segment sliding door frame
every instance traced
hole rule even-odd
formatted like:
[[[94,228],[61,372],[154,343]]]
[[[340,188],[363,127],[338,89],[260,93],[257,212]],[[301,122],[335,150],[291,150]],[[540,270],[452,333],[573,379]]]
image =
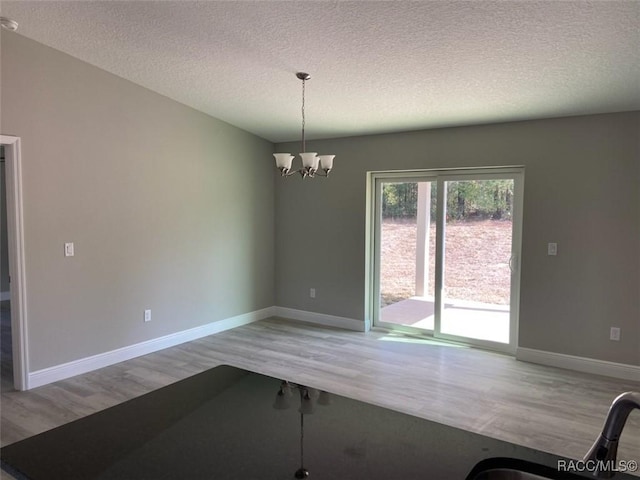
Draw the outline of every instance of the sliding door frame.
[[[522,231],[522,213],[524,189],[524,166],[510,166],[506,167],[495,167],[367,172],[367,196],[365,316],[366,326],[388,330],[389,326],[380,324],[380,271],[382,204],[382,183],[427,182],[436,182],[438,187],[437,191],[436,246],[435,296],[435,308],[434,331],[428,331],[408,326],[393,325],[393,330],[414,334],[425,335],[444,340],[514,354],[517,348],[520,281],[520,267]],[[443,277],[443,269],[437,266],[443,264],[444,257],[445,195],[444,183],[450,181],[502,179],[514,179],[513,227],[511,253],[510,318],[509,343],[507,344],[440,333]]]

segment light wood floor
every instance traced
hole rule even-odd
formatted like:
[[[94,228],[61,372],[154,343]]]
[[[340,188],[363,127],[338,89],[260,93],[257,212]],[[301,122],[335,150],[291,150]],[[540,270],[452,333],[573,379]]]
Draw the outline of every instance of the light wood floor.
[[[320,327],[276,318],[272,318],[181,345],[26,392],[2,392],[1,397],[1,444],[6,445],[161,387],[220,364],[228,364],[271,376],[290,380],[499,439],[572,458],[581,458],[598,434],[611,401],[621,392],[640,389],[640,384],[520,362],[509,356],[377,331],[362,333]],[[620,443],[619,459],[640,460],[640,410],[631,414]]]

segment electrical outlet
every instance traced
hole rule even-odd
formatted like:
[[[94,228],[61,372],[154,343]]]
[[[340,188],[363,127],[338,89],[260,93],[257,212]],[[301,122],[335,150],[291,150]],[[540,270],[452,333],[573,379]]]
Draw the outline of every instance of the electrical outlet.
[[[151,311],[152,310],[148,309],[144,311],[144,322],[148,322],[151,321]]]
[[[548,243],[548,254],[549,256],[553,256],[557,255],[557,243]]]
[[[310,288],[310,294],[309,292],[310,298],[316,298],[316,289],[314,288]]]
[[[617,341],[621,340],[620,339],[620,335],[621,331],[619,327],[611,327],[610,332],[610,340]]]
[[[64,253],[66,257],[73,257],[74,255],[74,243],[65,243],[64,246]]]

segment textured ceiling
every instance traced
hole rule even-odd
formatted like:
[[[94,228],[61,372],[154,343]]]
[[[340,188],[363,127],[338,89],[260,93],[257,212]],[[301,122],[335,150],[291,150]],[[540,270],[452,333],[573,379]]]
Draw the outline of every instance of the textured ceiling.
[[[296,71],[308,71],[313,77],[307,84],[307,137],[320,138],[640,109],[640,1],[283,1],[1,1],[1,14],[20,22],[19,33],[275,142],[299,139],[301,83],[295,76]]]

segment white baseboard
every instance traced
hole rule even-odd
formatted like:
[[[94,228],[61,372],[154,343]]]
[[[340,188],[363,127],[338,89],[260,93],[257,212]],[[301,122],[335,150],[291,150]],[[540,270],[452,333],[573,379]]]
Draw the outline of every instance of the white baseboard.
[[[2,291],[4,292],[0,292],[0,301],[6,301],[11,299],[10,291]]]
[[[275,315],[273,306],[263,309],[236,316],[168,335],[92,356],[29,373],[26,389],[34,388],[111,365],[187,342],[267,318]]]
[[[615,378],[640,382],[640,366],[611,362],[588,358],[569,355],[533,349],[518,347],[516,351],[516,358],[523,361],[588,373],[607,376]]]
[[[360,320],[306,311],[283,307],[275,306],[274,315],[290,319],[327,326],[341,328],[349,330],[364,332],[366,327],[365,322]]]

